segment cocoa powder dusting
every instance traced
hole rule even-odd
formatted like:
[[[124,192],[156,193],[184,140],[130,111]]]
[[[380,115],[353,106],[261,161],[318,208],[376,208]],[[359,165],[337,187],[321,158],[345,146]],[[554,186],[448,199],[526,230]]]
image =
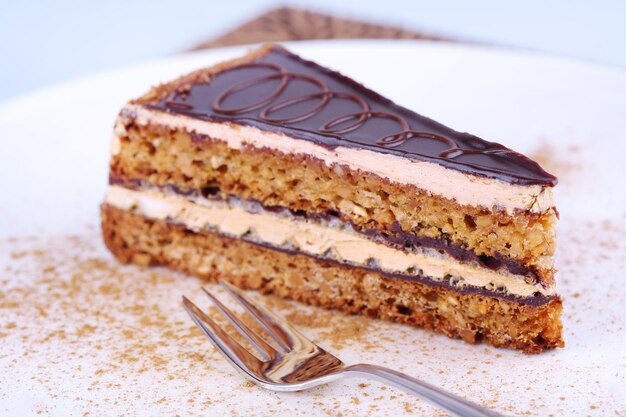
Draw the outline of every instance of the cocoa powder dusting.
[[[302,415],[315,402],[324,415],[354,415],[364,407],[346,411],[341,400],[326,401],[326,397],[337,389],[321,388],[308,392],[320,398],[314,402],[308,394],[278,394],[263,390],[242,378],[220,355],[186,315],[179,301],[184,293],[225,324],[200,291],[202,281],[163,269],[120,265],[104,248],[98,233],[88,235],[60,237],[49,240],[30,238],[12,238],[0,242],[0,337],[3,345],[0,354],[0,383],[6,387],[10,380],[17,388],[0,390],[0,414],[11,415],[13,399],[33,394],[36,398],[33,410],[38,415],[65,415],[53,404],[71,404],[79,415],[128,414],[134,415],[147,408],[168,415],[204,415],[226,410],[237,415],[253,415],[259,409],[250,398],[243,400],[240,392],[247,391],[253,397],[262,397],[262,415],[286,412],[290,415]],[[316,339],[329,348],[358,343],[366,329],[366,320],[359,318],[351,325],[349,317],[343,316],[335,324],[332,319],[337,313],[323,311],[320,315],[322,322],[315,323],[313,310],[269,295],[261,298],[280,313],[294,318],[294,324],[309,332],[304,323],[297,323],[298,318],[308,323],[317,337],[328,336],[328,340]],[[227,299],[217,286],[209,284],[210,289],[223,299]],[[342,333],[340,337],[331,336],[339,328]]]
[[[312,415],[346,416],[369,415],[444,415],[437,409],[409,395],[372,381],[352,380],[297,393],[275,393],[261,389],[246,381],[221,357],[189,319],[180,304],[183,293],[217,317],[200,288],[202,281],[160,268],[148,268],[119,265],[104,248],[96,231],[82,235],[46,239],[12,238],[0,242],[0,415],[15,415],[19,401],[29,401],[34,415],[217,415]],[[593,222],[564,220],[560,230],[557,264],[560,270],[560,292],[563,296],[566,348],[536,356],[482,346],[473,346],[426,331],[301,305],[272,296],[250,295],[283,316],[306,335],[348,363],[371,362],[403,371],[509,415],[573,415],[583,409],[587,415],[617,415],[626,408],[617,388],[624,385],[626,357],[617,349],[624,340],[625,287],[612,278],[626,270],[625,219]],[[594,353],[604,346],[614,346],[613,353],[622,362],[609,371]],[[234,306],[217,285],[207,284],[209,289],[228,304]]]

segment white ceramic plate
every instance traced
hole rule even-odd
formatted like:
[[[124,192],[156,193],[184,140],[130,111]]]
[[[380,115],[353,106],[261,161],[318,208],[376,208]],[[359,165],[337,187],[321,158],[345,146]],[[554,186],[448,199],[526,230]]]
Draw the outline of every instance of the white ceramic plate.
[[[407,395],[372,383],[346,382],[300,394],[278,394],[247,386],[195,331],[178,303],[183,292],[199,298],[197,280],[166,271],[117,266],[98,239],[98,206],[106,188],[109,145],[113,120],[125,101],[146,91],[151,85],[243,53],[248,48],[228,48],[176,57],[67,83],[0,105],[0,315],[0,414],[9,415],[157,415],[216,415],[229,412],[234,415],[392,415],[438,413],[435,409]],[[560,178],[556,201],[561,214],[558,261],[563,298],[566,348],[534,356],[482,346],[472,346],[421,330],[291,305],[281,307],[288,313],[315,314],[347,329],[340,341],[317,323],[301,328],[347,361],[370,361],[392,366],[507,413],[538,415],[625,415],[626,333],[623,326],[626,312],[624,223],[626,219],[626,140],[626,72],[555,57],[472,46],[393,41],[298,42],[289,46],[299,54],[339,70],[404,105],[459,130],[469,131],[534,156]],[[160,321],[169,323],[171,332],[133,312],[158,303]],[[90,292],[96,282],[104,288],[109,274],[124,294],[113,297],[107,291]],[[130,328],[139,341],[121,337]],[[94,313],[103,309],[111,312],[104,318]],[[159,363],[149,346],[158,346]],[[91,331],[75,330],[90,322]]]

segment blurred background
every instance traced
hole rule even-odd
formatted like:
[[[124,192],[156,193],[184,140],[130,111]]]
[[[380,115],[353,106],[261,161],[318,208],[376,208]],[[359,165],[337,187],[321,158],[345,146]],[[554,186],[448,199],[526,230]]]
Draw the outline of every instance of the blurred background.
[[[0,0],[0,102],[52,84],[91,74],[187,51],[200,46],[211,47],[260,41],[273,37],[277,40],[317,38],[394,37],[482,43],[541,51],[626,68],[626,2],[622,0],[582,1],[565,0],[510,2],[491,0],[455,1],[426,1],[372,0],[350,1],[325,0],[303,1],[245,0],[234,1],[196,0],[162,1],[157,0],[82,2],[69,0],[12,2]]]

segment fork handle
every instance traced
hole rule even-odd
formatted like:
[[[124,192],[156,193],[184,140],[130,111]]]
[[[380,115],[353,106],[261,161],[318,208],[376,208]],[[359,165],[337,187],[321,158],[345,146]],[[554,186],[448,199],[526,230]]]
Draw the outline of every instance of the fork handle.
[[[503,415],[491,410],[487,409],[453,394],[444,391],[438,388],[402,373],[380,366],[365,364],[357,364],[344,368],[342,373],[352,374],[372,378],[391,385],[413,394],[436,405],[449,412],[451,415],[459,417],[503,417]]]

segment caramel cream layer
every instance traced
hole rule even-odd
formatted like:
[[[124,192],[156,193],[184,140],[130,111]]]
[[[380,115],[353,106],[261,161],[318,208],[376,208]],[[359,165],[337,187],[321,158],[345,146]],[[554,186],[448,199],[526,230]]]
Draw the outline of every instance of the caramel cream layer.
[[[510,212],[516,209],[527,210],[537,213],[545,212],[553,207],[553,188],[538,185],[524,186],[512,184],[495,179],[466,174],[431,162],[419,161],[389,154],[379,153],[368,150],[340,146],[334,149],[329,149],[309,141],[292,138],[279,133],[262,131],[256,128],[232,123],[216,123],[152,110],[136,105],[127,105],[122,111],[117,123],[112,146],[113,156],[119,152],[119,136],[125,134],[125,126],[129,122],[128,117],[132,117],[134,124],[145,126],[151,123],[205,135],[226,142],[228,146],[237,149],[249,145],[259,148],[270,148],[286,154],[304,154],[323,160],[328,166],[339,165],[346,165],[353,169],[372,173],[395,182],[414,185],[426,191],[458,202],[463,205],[476,205],[491,209],[495,207]]]
[[[490,290],[503,289],[507,294],[523,297],[531,296],[537,292],[547,296],[555,294],[555,287],[545,288],[539,284],[528,284],[524,276],[490,270],[477,265],[464,264],[449,256],[428,248],[419,253],[407,253],[373,241],[349,228],[320,223],[319,221],[296,219],[280,214],[264,211],[251,212],[241,205],[209,200],[201,197],[187,197],[155,190],[132,190],[112,184],[107,191],[106,203],[124,210],[129,210],[150,218],[170,221],[185,225],[188,229],[196,231],[208,230],[281,248],[297,250],[313,256],[328,258],[358,266],[376,267],[385,272],[412,275],[418,274],[442,281],[451,276],[457,279],[459,286],[473,286]]]

